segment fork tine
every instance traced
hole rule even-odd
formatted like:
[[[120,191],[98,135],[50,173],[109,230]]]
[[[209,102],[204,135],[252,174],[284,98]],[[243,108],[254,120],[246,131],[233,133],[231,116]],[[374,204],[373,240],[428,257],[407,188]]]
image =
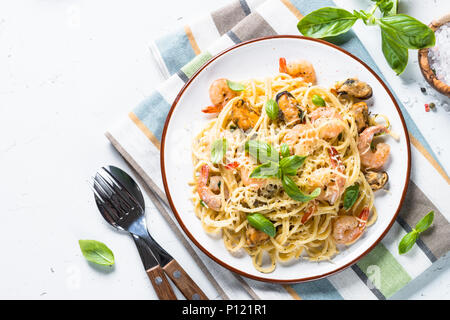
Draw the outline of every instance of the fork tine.
[[[99,182],[93,177],[91,178],[93,183],[92,188],[96,191],[95,193],[96,197],[98,195],[99,200],[101,200],[102,207],[106,210],[111,217],[114,222],[116,223],[120,218],[119,214],[118,214],[120,211],[115,204],[111,201],[110,197],[106,192]]]
[[[134,209],[134,206],[129,204],[129,202],[122,196],[120,192],[117,192],[109,182],[99,173],[98,171],[93,179],[100,185],[103,190],[107,190],[108,197],[106,198],[111,202],[120,218],[127,216],[130,211]]]
[[[93,185],[94,185],[93,179],[91,176],[91,180],[88,180],[87,183],[89,187],[93,192],[96,199],[98,199],[101,203],[105,203],[105,202],[102,197],[97,191],[94,187]]]
[[[121,198],[125,198],[125,194],[126,196],[127,200],[131,201],[131,205],[134,206],[140,206],[139,202],[135,199],[133,195],[114,177],[109,170],[104,167],[102,167],[102,171],[106,174],[104,175],[100,173],[101,176],[110,180],[120,191],[118,193],[123,197]]]
[[[97,172],[97,175],[100,181],[97,181],[101,184],[106,186],[111,192],[110,198],[114,204],[119,207],[126,211],[130,211],[130,210],[134,209],[134,203],[128,200],[123,196],[121,191],[116,189],[118,188],[113,185],[113,184],[104,177],[102,175],[100,172]],[[121,199],[116,199],[119,198]]]
[[[100,212],[105,219],[110,223],[114,225],[116,225],[118,220],[121,218],[117,215],[117,214],[115,209],[111,209],[112,205],[110,201],[109,202],[108,197],[105,197],[104,191],[100,185],[95,180],[92,176],[89,182],[88,180],[88,184],[91,189],[94,193],[95,200],[98,200],[97,205],[102,207],[105,210]]]
[[[104,167],[102,167],[102,170],[98,172],[102,178],[109,181],[109,185],[120,195],[123,200],[127,202],[130,206],[134,207],[138,207],[140,206],[136,199],[134,197],[116,178]],[[103,175],[102,173],[101,171],[103,171]]]

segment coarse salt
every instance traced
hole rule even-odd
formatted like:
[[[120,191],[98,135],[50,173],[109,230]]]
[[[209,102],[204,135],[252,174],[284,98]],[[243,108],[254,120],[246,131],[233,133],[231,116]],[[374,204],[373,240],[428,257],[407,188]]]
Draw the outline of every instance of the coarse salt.
[[[435,73],[437,78],[447,84],[450,84],[450,22],[445,24],[444,24],[435,31],[436,42],[435,46],[429,49],[428,54],[429,63],[431,68]]]

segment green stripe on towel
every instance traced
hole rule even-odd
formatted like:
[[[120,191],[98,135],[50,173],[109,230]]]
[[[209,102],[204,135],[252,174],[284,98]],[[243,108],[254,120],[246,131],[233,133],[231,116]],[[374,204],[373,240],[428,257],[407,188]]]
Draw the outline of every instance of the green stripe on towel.
[[[391,296],[408,283],[411,279],[410,275],[408,274],[394,257],[386,248],[382,243],[380,243],[361,260],[357,264],[357,265],[377,289],[387,298]]]
[[[205,51],[196,56],[194,59],[182,68],[181,69],[182,72],[189,78],[206,62],[210,59],[212,58],[212,56],[209,52]]]

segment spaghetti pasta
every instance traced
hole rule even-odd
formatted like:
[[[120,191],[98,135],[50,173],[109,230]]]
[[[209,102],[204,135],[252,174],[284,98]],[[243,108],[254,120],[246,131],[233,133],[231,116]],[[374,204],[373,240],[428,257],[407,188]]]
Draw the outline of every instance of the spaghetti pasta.
[[[359,101],[350,96],[337,94],[335,88],[326,88],[306,82],[300,77],[294,78],[283,71],[273,77],[240,81],[244,89],[238,92],[234,91],[229,100],[220,107],[215,109],[219,113],[193,138],[192,155],[194,169],[193,194],[192,198],[195,212],[206,232],[220,234],[227,249],[232,253],[244,250],[251,256],[255,268],[261,272],[268,273],[274,270],[278,262],[284,263],[300,257],[314,261],[329,260],[338,253],[340,244],[350,244],[358,239],[365,229],[376,221],[377,213],[374,204],[374,193],[364,174],[366,169],[360,160],[359,133],[352,106]],[[247,216],[257,214],[275,228],[275,233],[272,237],[261,227],[251,224]],[[279,108],[275,118],[269,116],[265,108],[267,101],[275,99]],[[223,141],[225,149],[212,151],[212,145],[217,141]],[[322,98],[326,106],[316,106],[313,101],[314,96]],[[212,162],[211,152],[219,152],[220,162]],[[351,192],[345,190],[355,185],[358,193],[353,192],[353,199],[347,199]],[[253,152],[249,148],[250,140],[262,148]],[[282,166],[290,161],[296,164],[288,170]],[[354,225],[344,223],[342,217],[350,217]],[[376,155],[376,151],[371,148],[370,152]],[[349,200],[352,205],[347,208]]]

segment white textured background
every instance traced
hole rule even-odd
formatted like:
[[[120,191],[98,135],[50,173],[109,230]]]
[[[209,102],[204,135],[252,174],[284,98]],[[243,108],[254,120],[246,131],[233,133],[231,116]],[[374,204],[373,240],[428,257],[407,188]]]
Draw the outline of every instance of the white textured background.
[[[113,149],[103,134],[116,119],[134,107],[163,79],[153,63],[149,50],[149,41],[186,21],[230,2],[226,0],[167,0],[163,1],[129,0],[1,0],[0,5],[0,216],[0,298],[55,299],[154,299],[155,295],[143,270],[133,243],[128,237],[114,232],[98,214],[86,181],[100,165],[111,164],[126,168],[126,164]],[[439,141],[448,138],[449,102],[440,96],[421,95],[419,88],[425,85],[417,66],[416,52],[410,52],[410,63],[402,77],[397,77],[391,72],[382,55],[377,31],[358,24],[354,28],[402,101],[406,103],[411,116],[417,121],[422,132],[433,141],[434,149],[445,169],[450,172],[450,148],[441,148]],[[393,297],[401,299],[450,299],[450,260],[448,254]],[[114,250],[117,262],[113,269],[104,269],[89,265],[81,255],[77,240],[88,238],[104,241]],[[450,0],[401,0],[400,10],[426,23],[450,10]],[[150,229],[158,241],[164,237],[157,230],[168,228],[156,212],[149,217]],[[367,8],[369,0],[337,0],[338,5],[348,9]],[[422,105],[433,100],[440,104],[436,112],[425,113]],[[184,255],[178,247],[166,241],[165,245],[176,258]],[[212,290],[201,274],[191,274],[205,290]]]

